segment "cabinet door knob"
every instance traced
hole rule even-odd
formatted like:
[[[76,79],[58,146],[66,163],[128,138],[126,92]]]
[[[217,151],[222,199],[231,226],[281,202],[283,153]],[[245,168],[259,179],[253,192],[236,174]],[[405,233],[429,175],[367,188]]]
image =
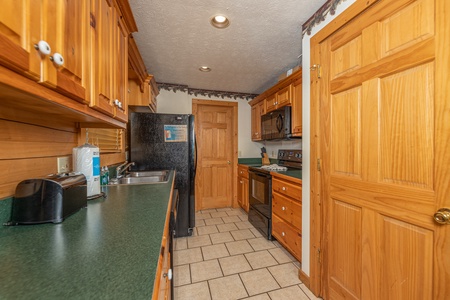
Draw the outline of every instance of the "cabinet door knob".
[[[64,63],[64,59],[62,55],[58,53],[54,53],[53,56],[50,57],[50,60],[54,62],[57,66],[62,66]]]
[[[284,211],[287,209],[283,206],[282,209]]]
[[[49,45],[46,41],[41,40],[37,44],[33,45],[35,46],[33,47],[41,53],[45,55],[49,55],[51,53],[51,49]]]
[[[169,269],[168,272],[163,274],[164,279],[165,278],[167,277],[169,281],[172,280],[172,269]]]
[[[282,190],[285,191],[286,189],[286,187],[282,187]]]
[[[282,236],[284,237],[285,236],[285,232],[282,232]]]

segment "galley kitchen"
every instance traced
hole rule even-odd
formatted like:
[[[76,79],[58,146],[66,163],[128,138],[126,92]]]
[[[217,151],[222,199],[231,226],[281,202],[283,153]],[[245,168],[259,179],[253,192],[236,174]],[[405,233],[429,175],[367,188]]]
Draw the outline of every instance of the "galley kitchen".
[[[450,171],[449,72],[450,2],[446,0],[347,0],[225,1],[66,0],[44,1],[4,0],[0,12],[0,200],[0,298],[7,299],[299,299],[448,299],[450,280]]]

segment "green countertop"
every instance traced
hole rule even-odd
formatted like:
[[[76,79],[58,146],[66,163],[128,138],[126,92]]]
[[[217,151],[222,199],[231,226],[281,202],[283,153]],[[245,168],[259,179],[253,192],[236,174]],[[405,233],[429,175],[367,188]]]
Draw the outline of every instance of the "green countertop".
[[[259,158],[241,158],[239,159],[238,160],[238,164],[246,165],[250,167],[257,167],[261,166],[261,159]],[[292,170],[284,171],[271,171],[271,173],[277,173],[292,177],[299,179],[302,179],[302,170],[298,170],[290,169]],[[272,164],[279,162],[275,159],[270,159],[271,164]]]
[[[106,199],[88,201],[88,207],[79,211],[59,224],[50,224],[7,226],[0,226],[0,299],[151,299],[163,233],[166,213],[174,175],[172,170],[168,183],[141,185],[127,185],[105,187]]]

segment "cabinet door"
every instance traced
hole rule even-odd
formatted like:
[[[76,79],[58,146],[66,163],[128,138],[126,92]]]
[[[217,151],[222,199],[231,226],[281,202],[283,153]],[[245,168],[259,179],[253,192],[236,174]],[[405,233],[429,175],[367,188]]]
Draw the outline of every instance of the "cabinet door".
[[[51,52],[50,59],[43,59],[41,79],[42,84],[57,90],[57,91],[81,102],[86,102],[87,67],[82,64],[87,63],[86,46],[86,34],[88,31],[88,24],[89,8],[86,0],[56,0],[54,1],[43,1],[41,21],[42,27],[42,39],[48,42],[51,48]],[[63,58],[63,62],[58,59],[58,53]]]
[[[90,48],[92,66],[91,79],[91,97],[90,106],[95,109],[100,111],[105,114],[110,116],[114,116],[113,96],[112,80],[113,76],[113,61],[114,49],[113,45],[115,28],[113,20],[114,18],[114,8],[108,0],[91,0],[90,40]]]
[[[292,132],[293,136],[302,136],[302,78],[299,78],[293,83],[292,96],[291,123],[292,121]]]
[[[276,94],[273,94],[266,98],[266,113],[267,113],[276,109],[277,105],[276,100]]]
[[[276,102],[277,108],[291,104],[292,90],[292,85],[285,87],[276,93]]]
[[[252,140],[255,141],[261,140],[261,122],[260,107],[257,103],[251,107],[251,120],[252,124],[251,128]]]
[[[245,178],[242,178],[243,184],[243,197],[242,201],[244,210],[248,213],[249,209],[249,179]]]
[[[115,14],[115,20],[117,25],[115,47],[116,52],[114,81],[115,91],[115,118],[125,122],[129,121],[128,120],[127,109],[128,111],[128,33],[123,23],[119,14]],[[117,100],[121,104],[119,105],[117,104]]]
[[[0,11],[0,64],[21,73],[25,73],[37,80],[40,78],[40,62],[41,58],[34,46],[40,39],[40,26],[41,0],[3,0]]]

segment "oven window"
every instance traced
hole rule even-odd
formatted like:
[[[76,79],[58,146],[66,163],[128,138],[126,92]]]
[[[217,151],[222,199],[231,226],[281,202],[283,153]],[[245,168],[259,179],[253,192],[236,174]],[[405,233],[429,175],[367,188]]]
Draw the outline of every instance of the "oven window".
[[[252,182],[252,189],[251,193],[252,197],[260,202],[265,204],[266,202],[265,189],[266,191],[266,183],[253,179]]]

